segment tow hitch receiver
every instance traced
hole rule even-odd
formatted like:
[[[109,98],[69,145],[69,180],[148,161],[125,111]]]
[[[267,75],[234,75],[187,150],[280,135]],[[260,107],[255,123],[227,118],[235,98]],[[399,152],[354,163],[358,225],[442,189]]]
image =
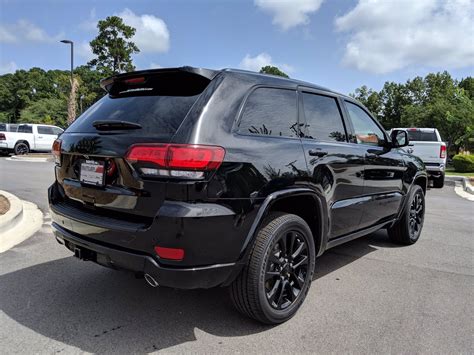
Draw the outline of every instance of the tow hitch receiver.
[[[96,253],[93,251],[75,246],[73,250],[74,254],[74,256],[81,260],[88,261],[95,261],[96,259]]]

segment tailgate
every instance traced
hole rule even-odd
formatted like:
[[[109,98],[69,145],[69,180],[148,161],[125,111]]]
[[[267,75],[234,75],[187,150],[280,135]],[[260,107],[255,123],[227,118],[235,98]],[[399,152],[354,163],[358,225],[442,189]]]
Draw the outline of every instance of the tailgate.
[[[428,163],[440,163],[444,161],[444,159],[440,158],[440,152],[441,146],[445,144],[442,142],[428,142],[414,141],[410,141],[409,146],[403,148],[404,151],[420,158],[423,162]]]
[[[65,200],[61,203],[68,203],[73,208],[91,211],[98,215],[124,220],[152,220],[164,201],[167,185],[165,180],[143,178],[124,158],[132,145],[147,143],[169,143],[201,94],[208,86],[210,79],[196,73],[175,69],[129,73],[106,80],[104,85],[109,93],[92,106],[67,129],[60,137],[60,165],[56,167],[56,179],[64,192]]]

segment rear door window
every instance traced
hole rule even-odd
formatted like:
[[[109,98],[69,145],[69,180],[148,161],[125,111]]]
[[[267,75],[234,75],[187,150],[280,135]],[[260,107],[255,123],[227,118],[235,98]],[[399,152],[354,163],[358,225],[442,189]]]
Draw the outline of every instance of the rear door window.
[[[108,94],[91,107],[68,128],[67,132],[97,132],[93,125],[94,121],[125,121],[139,124],[142,128],[134,131],[134,135],[142,135],[157,134],[167,136],[172,136],[181,124],[193,105],[207,86],[210,80],[196,74],[184,73],[166,73],[147,77],[139,77],[125,80],[117,83],[110,89]]]
[[[32,126],[30,125],[19,125],[17,131],[17,132],[24,133],[30,133],[34,132],[32,130]]]
[[[297,102],[296,91],[276,88],[257,88],[251,93],[246,102],[242,113],[238,128],[238,132],[242,134],[293,137],[298,137]]]
[[[303,131],[303,137],[306,138],[322,141],[333,141],[346,142],[346,134],[343,123],[342,118],[336,99],[332,97],[309,93],[302,93],[305,121],[306,120]]]

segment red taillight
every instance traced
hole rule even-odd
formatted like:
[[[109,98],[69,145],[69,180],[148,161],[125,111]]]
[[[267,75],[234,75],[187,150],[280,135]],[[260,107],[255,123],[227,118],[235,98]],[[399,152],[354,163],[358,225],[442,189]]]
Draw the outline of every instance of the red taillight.
[[[192,172],[203,172],[215,170],[220,166],[225,156],[225,152],[224,148],[217,146],[195,145],[167,144],[138,144],[132,146],[126,156],[127,161],[131,163],[150,163],[157,166],[158,169],[154,169],[147,165],[141,168],[142,173],[153,175],[160,175],[189,178],[199,178],[203,176],[190,173],[183,173],[183,171]]]
[[[138,84],[143,83],[145,82],[145,78],[143,77],[137,77],[135,78],[125,79],[124,82],[128,84]]]
[[[61,145],[62,141],[60,139],[56,139],[53,143],[52,148],[52,152],[56,164],[60,165],[61,161]]]
[[[446,158],[446,146],[444,145],[443,144],[440,148],[440,158],[444,158],[442,159]]]
[[[1,133],[0,134],[0,140],[6,140],[6,138],[5,134]]]
[[[185,255],[184,249],[174,248],[167,248],[163,247],[155,246],[155,251],[158,256],[163,259],[174,260],[179,261],[184,259],[184,253]]]

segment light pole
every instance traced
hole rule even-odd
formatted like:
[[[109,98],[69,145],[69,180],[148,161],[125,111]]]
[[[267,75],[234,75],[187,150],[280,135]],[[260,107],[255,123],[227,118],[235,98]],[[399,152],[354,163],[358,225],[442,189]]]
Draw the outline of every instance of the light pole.
[[[71,70],[70,68],[71,74],[71,86],[73,82],[73,58],[74,52],[73,47],[74,49],[74,45],[73,41],[69,40],[61,40],[60,42],[67,44],[70,44],[71,53],[70,57],[71,65]]]
[[[84,95],[81,95],[80,98],[80,111],[82,115],[83,112],[83,103]]]
[[[70,124],[75,120],[76,116],[76,98],[75,100],[76,94],[76,86],[74,82],[73,71],[73,50],[74,46],[73,41],[69,40],[61,40],[60,42],[67,44],[70,44],[71,52],[71,57],[70,55],[71,63],[71,88],[68,106],[68,124]]]

